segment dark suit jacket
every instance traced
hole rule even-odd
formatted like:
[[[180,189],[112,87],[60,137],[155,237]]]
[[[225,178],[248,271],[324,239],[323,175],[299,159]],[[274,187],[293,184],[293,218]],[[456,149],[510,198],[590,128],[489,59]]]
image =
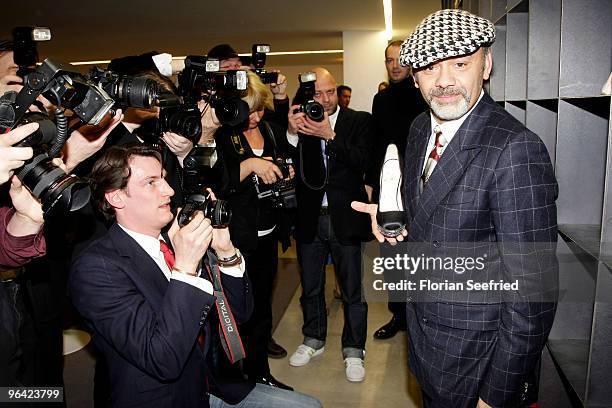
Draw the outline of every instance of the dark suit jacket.
[[[471,275],[479,282],[502,278],[509,283],[517,279],[524,286],[530,278],[552,285],[548,288],[554,290],[558,265],[554,253],[557,238],[556,201],[558,188],[548,153],[542,141],[485,94],[449,143],[423,191],[419,193],[419,184],[428,141],[431,134],[430,113],[423,113],[412,124],[406,152],[404,195],[409,226],[408,242],[421,244],[418,255],[449,251],[468,242],[476,253],[480,246],[488,256],[485,269]],[[515,293],[439,293],[422,294],[407,306],[408,330],[410,337],[410,365],[426,393],[448,396],[449,400],[441,402],[439,406],[458,406],[449,399],[481,398],[493,406],[511,406],[519,395],[526,377],[533,369],[549,334],[555,311],[554,296],[521,298]],[[424,278],[441,279],[448,277],[433,273]],[[470,386],[477,391],[470,395]]]
[[[208,407],[206,352],[213,332],[207,323],[210,313],[215,313],[214,297],[191,285],[175,280],[168,281],[151,257],[115,223],[105,235],[92,243],[73,263],[70,276],[70,291],[73,302],[92,330],[94,342],[105,358],[110,372],[112,406],[117,407]],[[236,278],[222,274],[224,289],[237,321],[244,321],[250,313],[251,306],[247,278]],[[205,329],[205,348],[200,347],[197,340],[201,327]]]
[[[352,210],[350,203],[354,201],[368,202],[364,184],[364,175],[371,156],[371,148],[373,141],[371,115],[366,112],[360,112],[349,109],[341,108],[335,126],[336,137],[327,145],[328,157],[328,179],[325,185],[325,169],[321,149],[321,138],[301,135],[298,146],[296,176],[298,180],[296,191],[298,206],[297,222],[295,236],[298,241],[313,242],[316,233],[322,200],[326,192],[333,230],[341,244],[348,244],[371,240],[371,225],[368,215]]]
[[[372,107],[372,116],[374,128],[373,158],[366,174],[366,183],[374,188],[373,201],[378,202],[380,170],[388,144],[395,143],[402,158],[406,147],[406,142],[412,122],[420,113],[430,110],[420,92],[414,85],[413,78],[409,77],[397,83],[391,83],[388,88],[378,93],[374,97]]]

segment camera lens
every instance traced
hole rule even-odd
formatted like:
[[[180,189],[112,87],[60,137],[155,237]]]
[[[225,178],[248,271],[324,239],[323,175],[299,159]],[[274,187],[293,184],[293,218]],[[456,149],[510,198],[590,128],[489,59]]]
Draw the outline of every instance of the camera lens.
[[[59,212],[74,211],[84,207],[88,202],[90,198],[90,192],[89,185],[83,180],[74,175],[68,175],[60,168],[53,164],[49,158],[45,153],[41,153],[33,158],[22,167],[17,174],[18,177],[34,196],[41,200],[43,212],[47,215],[52,215]]]
[[[198,194],[194,194],[187,198],[185,205],[178,216],[178,224],[182,227],[190,222],[197,211],[201,210],[206,218],[211,219],[211,225],[216,228],[224,228],[228,226],[231,219],[232,213],[228,203],[224,200],[220,200],[212,201],[208,195]]]
[[[199,113],[195,112],[177,112],[172,114],[168,120],[168,127],[171,132],[176,133],[192,141],[196,145],[200,138],[202,129],[201,126],[201,119]]]
[[[124,106],[139,108],[149,108],[155,105],[155,102],[158,96],[157,84],[153,80],[142,78],[125,77],[125,78],[120,79],[116,85],[116,90],[115,95]]]
[[[324,119],[324,109],[322,105],[320,103],[316,102],[310,102],[305,105],[305,112],[311,119],[315,121],[320,122]]]
[[[232,213],[227,201],[223,200],[219,200],[213,201],[208,199],[205,206],[203,210],[205,217],[210,219],[213,227],[219,228],[223,228],[228,226],[230,222]]]
[[[249,108],[247,103],[236,97],[230,98],[218,98],[214,100],[213,106],[217,117],[222,125],[236,126],[248,119],[249,113]]]

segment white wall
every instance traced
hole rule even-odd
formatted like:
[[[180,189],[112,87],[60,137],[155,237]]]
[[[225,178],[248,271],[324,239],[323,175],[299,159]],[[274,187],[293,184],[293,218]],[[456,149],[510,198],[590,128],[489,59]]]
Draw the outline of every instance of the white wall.
[[[372,101],[374,96],[377,92],[379,83],[387,79],[384,61],[384,50],[387,45],[387,42],[382,31],[345,31],[343,34],[343,47],[344,51],[343,72],[344,82],[338,81],[338,84],[344,83],[352,88],[352,92],[351,101],[349,107],[355,110],[371,112]]]

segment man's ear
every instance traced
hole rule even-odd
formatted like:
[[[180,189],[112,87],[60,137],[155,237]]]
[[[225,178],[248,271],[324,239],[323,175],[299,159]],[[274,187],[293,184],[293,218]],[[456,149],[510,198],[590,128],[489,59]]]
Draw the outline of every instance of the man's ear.
[[[490,48],[487,53],[486,53],[484,57],[483,78],[485,81],[489,79],[492,70],[493,62],[492,51]]]
[[[413,72],[411,75],[413,81],[416,88],[420,88],[419,87],[416,77],[415,73]]]
[[[116,209],[120,209],[124,207],[125,205],[123,197],[123,193],[121,190],[117,189],[118,190],[113,190],[109,192],[105,193],[105,198],[108,203],[114,208]]]

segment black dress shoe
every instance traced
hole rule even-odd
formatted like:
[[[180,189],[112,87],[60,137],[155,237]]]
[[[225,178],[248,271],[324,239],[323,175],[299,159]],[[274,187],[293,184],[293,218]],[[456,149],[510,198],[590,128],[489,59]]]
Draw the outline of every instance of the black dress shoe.
[[[282,383],[274,378],[271,374],[267,376],[258,377],[254,380],[258,383],[266,385],[273,387],[290,391],[294,391],[295,390],[291,387],[287,385]]]
[[[394,315],[389,322],[377,330],[374,334],[373,338],[380,340],[385,340],[394,337],[398,331],[405,331],[406,329],[405,323],[401,323]]]
[[[287,356],[287,352],[283,347],[276,343],[274,339],[271,339],[268,343],[267,349],[268,355],[268,357],[276,359],[280,359],[283,358]]]

